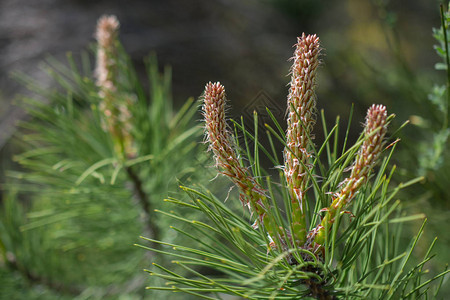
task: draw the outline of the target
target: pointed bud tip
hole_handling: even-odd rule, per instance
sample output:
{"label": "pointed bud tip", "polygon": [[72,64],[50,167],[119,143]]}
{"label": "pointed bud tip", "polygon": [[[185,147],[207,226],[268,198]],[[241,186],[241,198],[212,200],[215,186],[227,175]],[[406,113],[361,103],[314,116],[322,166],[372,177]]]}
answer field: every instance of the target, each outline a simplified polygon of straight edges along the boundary
{"label": "pointed bud tip", "polygon": [[97,29],[95,35],[96,38],[99,43],[103,46],[104,46],[112,41],[111,37],[118,33],[118,30],[120,26],[120,23],[115,15],[103,15],[98,19],[97,24]]}

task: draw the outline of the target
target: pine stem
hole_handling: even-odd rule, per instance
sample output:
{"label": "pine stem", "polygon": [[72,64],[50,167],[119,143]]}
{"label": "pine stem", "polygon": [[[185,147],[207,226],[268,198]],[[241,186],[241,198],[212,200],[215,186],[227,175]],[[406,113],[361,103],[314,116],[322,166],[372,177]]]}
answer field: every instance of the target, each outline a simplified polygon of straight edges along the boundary
{"label": "pine stem", "polygon": [[[133,169],[132,167],[127,167],[126,170],[128,175],[134,186],[137,197],[145,216],[145,221],[144,222],[147,232],[156,240],[160,240],[160,231],[156,223],[152,221],[151,215],[153,214],[153,209],[152,209],[150,200],[146,192],[144,191],[142,181]],[[152,246],[159,248],[159,244],[156,243]]]}
{"label": "pine stem", "polygon": [[307,286],[308,285],[311,292],[311,296],[319,300],[333,300],[338,299],[334,296],[329,294],[329,292],[323,288],[323,285],[317,282],[313,279],[311,279],[306,282]]}
{"label": "pine stem", "polygon": [[446,85],[447,89],[447,109],[444,115],[443,129],[446,129],[448,125],[448,117],[450,113],[450,66],[449,49],[448,44],[447,29],[446,25],[447,25],[445,12],[444,11],[444,7],[442,3],[440,6],[440,12],[442,25],[443,35],[444,35],[445,51],[446,57],[445,57],[447,68],[447,81]]}
{"label": "pine stem", "polygon": [[[310,296],[316,299],[321,300],[335,300],[338,298],[335,296],[330,294],[328,290],[324,288],[326,284],[326,282],[325,281],[319,282],[315,278],[311,278],[304,281],[303,284],[307,285],[310,291]],[[306,272],[310,272],[317,273],[317,269],[312,266],[308,266],[305,270]]]}

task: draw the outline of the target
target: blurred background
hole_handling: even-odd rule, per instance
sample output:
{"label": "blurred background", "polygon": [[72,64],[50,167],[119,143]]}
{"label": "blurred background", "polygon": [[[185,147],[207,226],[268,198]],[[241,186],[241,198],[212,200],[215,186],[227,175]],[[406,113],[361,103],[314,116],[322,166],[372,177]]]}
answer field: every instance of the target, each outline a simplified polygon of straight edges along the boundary
{"label": "blurred background", "polygon": [[[434,85],[444,85],[447,79],[444,71],[435,71],[435,64],[441,61],[432,46],[437,43],[432,34],[432,28],[440,28],[439,0],[390,1],[386,0],[342,0],[338,1],[294,0],[254,0],[130,1],[44,0],[31,2],[26,0],[0,0],[0,177],[3,181],[5,169],[16,168],[11,159],[17,149],[10,141],[15,131],[16,122],[27,118],[23,110],[13,104],[16,95],[29,93],[10,76],[11,72],[22,72],[38,80],[43,88],[55,85],[39,68],[43,60],[50,55],[62,61],[70,50],[75,58],[93,42],[93,34],[97,19],[103,14],[115,14],[121,22],[120,39],[139,71],[144,72],[142,58],[151,52],[156,52],[160,65],[170,65],[173,69],[173,97],[178,108],[188,97],[199,97],[207,81],[219,81],[225,85],[230,103],[230,113],[235,118],[266,106],[277,112],[276,117],[283,123],[291,56],[296,38],[304,32],[318,34],[324,49],[318,77],[318,108],[323,109],[330,125],[339,114],[343,127],[347,125],[350,108],[354,103],[354,113],[350,139],[355,140],[360,132],[366,109],[373,103],[386,104],[389,112],[397,115],[392,129],[410,119],[411,123],[398,136],[402,139],[394,160],[398,165],[397,182],[407,181],[417,176],[424,176],[422,182],[405,191],[401,196],[407,210],[426,213],[429,223],[423,240],[426,245],[438,235],[437,257],[429,267],[441,266],[449,261],[450,239],[447,232],[438,229],[448,228],[450,203],[448,186],[448,140],[439,145],[444,148],[436,163],[428,164],[422,161],[426,151],[435,146],[430,138],[442,125],[442,116],[428,99]],[[319,127],[316,134],[318,145],[323,138]],[[420,224],[413,224],[410,229],[411,236]]]}
{"label": "blurred background", "polygon": [[[17,71],[32,75],[46,86],[51,84],[38,68],[40,63],[48,54],[63,59],[68,50],[76,55],[93,41],[93,29],[99,16],[103,14],[116,14],[121,22],[121,39],[127,51],[138,64],[142,62],[142,57],[155,50],[161,64],[169,64],[174,68],[173,81],[175,99],[182,101],[191,96],[198,97],[206,82],[219,80],[227,87],[233,110],[238,112],[262,90],[281,105],[285,102],[292,47],[301,32],[318,34],[325,49],[319,87],[319,107],[324,107],[330,116],[348,114],[349,103],[355,103],[357,114],[363,115],[367,106],[374,102],[382,102],[393,110],[401,92],[395,87],[400,75],[394,72],[409,72],[409,80],[432,81],[437,76],[433,70],[438,58],[433,49],[432,27],[440,26],[438,1],[417,0],[413,1],[366,0],[326,1],[300,0],[230,1],[170,1],[65,1],[47,0],[36,2],[17,0],[1,0],[0,5],[0,85],[2,104],[1,143],[4,144],[14,119],[21,116],[11,104],[15,94],[23,88],[9,77],[10,72]],[[418,98],[422,95],[412,93],[407,97]]]}

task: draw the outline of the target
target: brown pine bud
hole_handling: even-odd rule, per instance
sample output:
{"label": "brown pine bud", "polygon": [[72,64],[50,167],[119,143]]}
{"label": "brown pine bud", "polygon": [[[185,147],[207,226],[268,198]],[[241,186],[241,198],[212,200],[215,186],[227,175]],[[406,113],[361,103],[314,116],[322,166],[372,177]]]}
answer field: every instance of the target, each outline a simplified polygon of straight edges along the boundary
{"label": "brown pine bud", "polygon": [[213,153],[216,161],[216,165],[222,173],[229,178],[240,189],[240,199],[243,205],[248,207],[252,214],[256,213],[258,217],[258,224],[263,225],[266,229],[269,235],[273,237],[277,228],[274,224],[273,220],[267,212],[269,208],[265,206],[266,196],[262,188],[249,173],[247,168],[241,166],[234,148],[232,137],[227,128],[225,113],[226,98],[224,86],[218,82],[214,83],[209,82],[206,86],[203,97],[204,103],[202,108],[205,122],[205,130],[207,142],[209,143],[209,148]]}
{"label": "brown pine bud", "polygon": [[325,241],[325,227],[330,228],[338,211],[341,211],[354,197],[358,191],[367,180],[370,172],[377,160],[382,150],[384,142],[383,142],[387,129],[387,114],[386,107],[382,105],[373,105],[369,109],[366,117],[366,121],[364,131],[364,141],[356,156],[354,164],[352,167],[351,175],[341,183],[342,189],[333,197],[333,201],[320,225],[316,229],[316,234],[313,240],[318,244],[322,245]]}
{"label": "brown pine bud", "polygon": [[302,245],[306,239],[306,222],[304,213],[305,207],[305,201],[304,197],[307,189],[308,181],[308,173],[311,169],[311,144],[312,132],[315,122],[316,100],[315,90],[316,80],[316,70],[319,64],[320,45],[319,38],[315,35],[306,35],[303,33],[302,37],[299,37],[293,59],[293,64],[291,70],[291,79],[288,100],[288,114],[286,139],[287,147],[284,151],[285,163],[284,171],[291,200],[292,212],[292,234],[297,245]]}
{"label": "brown pine bud", "polygon": [[95,74],[97,80],[97,84],[101,89],[103,93],[116,90],[115,82],[116,72],[116,53],[117,51],[116,46],[119,26],[119,22],[115,16],[109,16],[103,15],[98,21],[95,36],[98,44]]}
{"label": "brown pine bud", "polygon": [[119,22],[115,16],[108,16],[104,15],[98,21],[95,35],[97,42],[97,56],[95,73],[96,83],[99,88],[99,95],[102,100],[99,104],[99,108],[103,115],[102,123],[103,129],[111,134],[113,141],[116,154],[120,156],[133,157],[136,155],[136,151],[133,138],[131,134],[131,122],[132,116],[129,108],[132,104],[132,97],[129,95],[121,94],[117,89],[117,82],[118,72],[117,68],[118,60],[118,36]]}

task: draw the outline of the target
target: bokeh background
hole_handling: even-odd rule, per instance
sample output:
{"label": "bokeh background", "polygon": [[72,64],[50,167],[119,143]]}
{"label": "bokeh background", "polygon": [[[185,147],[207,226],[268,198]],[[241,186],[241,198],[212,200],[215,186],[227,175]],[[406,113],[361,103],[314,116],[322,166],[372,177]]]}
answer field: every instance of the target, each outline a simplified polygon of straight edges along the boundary
{"label": "bokeh background", "polygon": [[[212,0],[178,1],[67,1],[47,0],[36,2],[21,0],[1,0],[0,5],[0,87],[2,103],[1,144],[5,143],[15,119],[22,116],[11,104],[15,94],[23,88],[9,77],[9,73],[20,71],[39,79],[44,87],[51,84],[38,67],[48,54],[63,59],[68,50],[76,55],[93,41],[93,29],[99,16],[103,14],[116,14],[121,22],[121,39],[127,51],[138,64],[142,62],[142,57],[153,51],[157,53],[161,64],[170,64],[173,68],[174,98],[182,101],[191,96],[198,97],[206,82],[219,80],[228,87],[228,94],[234,111],[238,112],[263,89],[273,99],[284,106],[292,46],[302,32],[319,34],[325,49],[318,91],[320,108],[327,108],[328,115],[347,114],[349,103],[355,103],[357,113],[362,116],[368,104],[379,101],[389,106],[390,110],[396,109],[398,94],[404,92],[394,88],[401,75],[394,72],[410,72],[411,80],[434,80],[433,68],[438,59],[433,49],[434,40],[431,35],[431,28],[440,26],[438,1],[417,0],[413,1],[364,0],[326,1],[303,0],[227,1]],[[418,98],[423,95],[409,95],[409,97]]]}
{"label": "bokeh background", "polygon": [[[115,14],[121,22],[120,39],[139,70],[143,73],[142,58],[151,52],[155,52],[161,65],[171,65],[173,69],[173,95],[179,106],[189,97],[198,97],[207,81],[221,81],[227,88],[231,115],[236,117],[258,108],[261,94],[270,108],[281,109],[277,117],[283,120],[292,46],[302,32],[319,34],[324,49],[318,84],[318,107],[324,110],[330,125],[339,114],[345,127],[351,104],[355,106],[351,139],[356,139],[367,108],[372,103],[386,104],[389,111],[397,115],[394,127],[416,116],[433,121],[436,114],[427,99],[433,85],[446,83],[445,72],[435,70],[434,66],[440,59],[433,48],[432,28],[440,26],[439,1],[435,0],[338,0],[327,1],[305,0],[250,0],[130,1],[44,0],[38,1],[16,0],[0,0],[0,145],[2,180],[6,169],[15,167],[10,159],[16,150],[10,142],[17,121],[27,118],[26,113],[13,104],[16,94],[29,93],[9,75],[13,72],[23,72],[38,80],[43,87],[50,87],[54,84],[39,67],[49,54],[63,61],[67,51],[73,52],[75,58],[93,42],[93,33],[97,19],[103,14]],[[405,181],[422,174],[426,179],[402,195],[407,210],[427,213],[429,222],[424,239],[424,245],[438,235],[438,255],[432,267],[448,263],[450,242],[447,231],[438,229],[448,228],[450,201],[445,187],[449,172],[439,169],[418,173],[418,143],[427,137],[427,130],[412,123],[401,132],[402,142],[394,160],[399,166],[397,181]],[[412,224],[410,229],[412,235],[419,224]],[[319,144],[321,136],[318,128],[317,137]]]}

